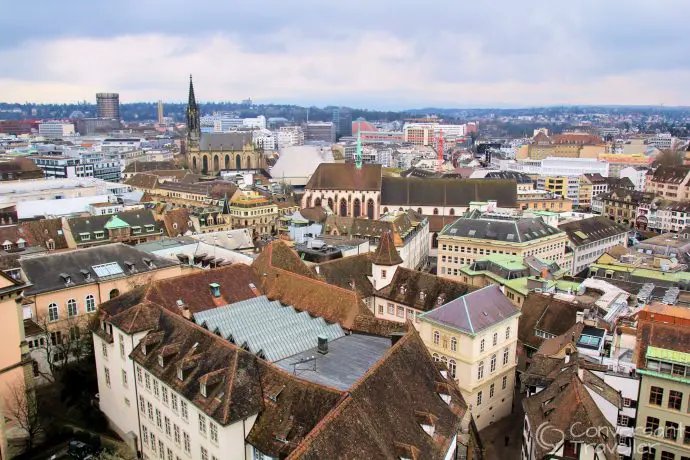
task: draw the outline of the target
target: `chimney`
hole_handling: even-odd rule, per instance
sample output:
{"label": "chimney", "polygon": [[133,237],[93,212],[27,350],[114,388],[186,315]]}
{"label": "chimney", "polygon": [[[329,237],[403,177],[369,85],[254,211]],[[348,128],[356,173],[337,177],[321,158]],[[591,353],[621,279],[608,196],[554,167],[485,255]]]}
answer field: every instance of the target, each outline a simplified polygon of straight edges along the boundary
{"label": "chimney", "polygon": [[584,315],[585,315],[584,311],[578,311],[576,314],[576,323],[584,323]]}
{"label": "chimney", "polygon": [[542,268],[540,275],[542,279],[546,280],[548,277],[548,275],[549,271],[547,267],[543,267],[545,268]]}
{"label": "chimney", "polygon": [[219,284],[214,282],[209,284],[210,289],[213,296],[213,297],[218,298],[220,297],[220,286]]}
{"label": "chimney", "polygon": [[320,268],[317,264],[315,267],[316,274],[319,275],[320,275]]}
{"label": "chimney", "polygon": [[328,342],[327,337],[320,335],[317,337],[318,345],[318,353],[319,353],[324,355],[328,353]]}
{"label": "chimney", "polygon": [[406,334],[403,332],[394,332],[392,333],[391,334],[391,346],[395,346],[395,344]]}

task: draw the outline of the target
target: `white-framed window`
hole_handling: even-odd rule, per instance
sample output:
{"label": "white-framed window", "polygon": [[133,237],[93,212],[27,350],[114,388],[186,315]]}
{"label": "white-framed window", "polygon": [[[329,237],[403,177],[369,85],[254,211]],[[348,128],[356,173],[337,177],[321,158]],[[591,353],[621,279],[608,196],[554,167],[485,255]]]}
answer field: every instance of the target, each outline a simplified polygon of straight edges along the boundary
{"label": "white-framed window", "polygon": [[217,444],[218,442],[218,427],[215,423],[211,422],[209,422],[210,431],[210,435],[211,441]]}
{"label": "white-framed window", "polygon": [[388,304],[387,302],[387,310],[388,314],[392,315],[395,314],[395,308],[394,304],[389,302]]}
{"label": "white-framed window", "polygon": [[493,346],[496,346],[498,341],[498,335],[499,334],[495,333],[493,335]]}
{"label": "white-framed window", "polygon": [[171,435],[171,424],[170,420],[168,416],[164,416],[164,422],[165,432],[168,437],[172,436]]}
{"label": "white-framed window", "polygon": [[483,378],[484,374],[484,361],[480,361],[477,371],[477,377],[480,381]]}
{"label": "white-framed window", "polygon": [[181,415],[183,419],[183,420],[187,421],[188,419],[188,407],[186,402],[184,401],[180,401],[181,409]]}
{"label": "white-framed window", "polygon": [[491,356],[490,365],[490,372],[494,372],[496,369],[496,354],[494,354]]}
{"label": "white-framed window", "polygon": [[144,398],[141,396],[139,396],[139,402],[140,412],[145,415],[146,410],[146,406]]}
{"label": "white-framed window", "polygon": [[440,343],[440,335],[439,331],[434,331],[433,334],[433,343],[437,345]]}
{"label": "white-framed window", "polygon": [[150,435],[151,443],[151,448],[154,454],[156,454],[156,448],[157,450],[156,441],[156,437],[154,433],[152,431]]}
{"label": "white-framed window", "polygon": [[90,294],[86,296],[85,300],[86,312],[89,313],[95,311],[95,300],[94,295]]}
{"label": "white-framed window", "polygon": [[155,397],[158,398],[160,397],[160,393],[159,384],[157,380],[154,380],[153,384],[154,394]]}
{"label": "white-framed window", "polygon": [[104,341],[102,344],[102,354],[105,359],[109,358],[108,357],[108,352],[107,345]]}
{"label": "white-framed window", "polygon": [[108,368],[106,366],[104,369],[105,384],[106,382],[107,387],[111,387],[110,373]]}
{"label": "white-framed window", "polygon": [[480,344],[480,352],[484,352],[485,348],[485,339],[481,339]]}
{"label": "white-framed window", "polygon": [[127,372],[123,368],[122,373],[122,383],[124,388],[128,388]]}
{"label": "white-framed window", "polygon": [[180,445],[181,441],[180,430],[179,426],[176,424],[174,424],[173,429],[174,441],[176,445]]}
{"label": "white-framed window", "polygon": [[149,374],[147,374],[149,373],[145,374],[145,387],[149,392],[151,389],[151,378]]}
{"label": "white-framed window", "polygon": [[492,383],[490,386],[489,398],[493,398],[495,390],[495,385]]}
{"label": "white-framed window", "polygon": [[143,442],[144,444],[148,444],[149,440],[148,430],[146,426],[142,426],[142,436]]}
{"label": "white-framed window", "polygon": [[156,408],[155,410],[156,420],[156,424],[160,430],[161,428],[162,430],[162,418],[160,409]]}
{"label": "white-framed window", "polygon": [[206,437],[207,433],[207,428],[206,419],[204,415],[200,414],[198,416],[199,427],[199,431],[202,436]]}
{"label": "white-framed window", "polygon": [[477,406],[480,406],[482,403],[482,398],[483,394],[481,390],[477,395]]}
{"label": "white-framed window", "polygon": [[187,453],[191,453],[191,442],[189,434],[187,432],[183,432],[184,447],[184,451]]}
{"label": "white-framed window", "polygon": [[51,303],[48,307],[48,317],[50,322],[57,321],[59,318],[59,309],[57,304],[55,303]]}
{"label": "white-framed window", "polygon": [[503,376],[502,381],[502,389],[505,390],[507,386],[507,376]]}
{"label": "white-framed window", "polygon": [[456,374],[456,361],[451,359],[448,363],[450,377],[455,378]]}
{"label": "white-framed window", "polygon": [[151,421],[155,420],[154,419],[154,417],[153,406],[151,402],[147,402],[148,416]]}
{"label": "white-framed window", "polygon": [[508,364],[509,358],[509,350],[510,349],[506,348],[503,353],[503,364],[504,366]]}
{"label": "white-framed window", "polygon": [[457,339],[454,337],[452,337],[450,343],[450,348],[453,352],[457,351]]}
{"label": "white-framed window", "polygon": [[205,447],[201,446],[201,460],[209,460],[208,455],[208,451]]}
{"label": "white-framed window", "polygon": [[137,375],[137,379],[139,383],[142,383],[143,379],[143,373],[141,368],[139,367],[137,367],[136,370]]}
{"label": "white-framed window", "polygon": [[168,393],[168,391],[166,387],[162,386],[161,393],[162,391],[162,399],[163,403],[167,406],[169,402]]}
{"label": "white-framed window", "polygon": [[177,395],[173,393],[171,393],[171,407],[174,412],[177,413],[178,409],[178,402]]}
{"label": "white-framed window", "polygon": [[505,334],[506,341],[507,340],[510,338],[511,330],[510,326],[507,326]]}

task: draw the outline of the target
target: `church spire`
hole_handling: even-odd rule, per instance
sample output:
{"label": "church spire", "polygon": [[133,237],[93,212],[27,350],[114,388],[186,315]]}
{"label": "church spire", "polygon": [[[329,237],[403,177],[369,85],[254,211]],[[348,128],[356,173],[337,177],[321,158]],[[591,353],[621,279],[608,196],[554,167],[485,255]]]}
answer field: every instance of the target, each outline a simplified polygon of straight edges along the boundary
{"label": "church spire", "polygon": [[200,114],[198,106],[196,102],[192,78],[191,73],[190,75],[188,102],[186,113],[186,118],[188,134],[188,139],[191,141],[197,141],[200,137]]}

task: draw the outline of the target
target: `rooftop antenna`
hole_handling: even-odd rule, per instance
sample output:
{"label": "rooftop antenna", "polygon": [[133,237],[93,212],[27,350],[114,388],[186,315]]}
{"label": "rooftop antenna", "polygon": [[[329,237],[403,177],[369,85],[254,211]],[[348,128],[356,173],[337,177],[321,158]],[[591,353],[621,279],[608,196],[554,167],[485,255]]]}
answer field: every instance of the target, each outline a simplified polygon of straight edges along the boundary
{"label": "rooftop antenna", "polygon": [[358,130],[357,134],[356,155],[355,160],[355,164],[357,169],[361,169],[362,165],[362,154],[361,135],[360,130]]}

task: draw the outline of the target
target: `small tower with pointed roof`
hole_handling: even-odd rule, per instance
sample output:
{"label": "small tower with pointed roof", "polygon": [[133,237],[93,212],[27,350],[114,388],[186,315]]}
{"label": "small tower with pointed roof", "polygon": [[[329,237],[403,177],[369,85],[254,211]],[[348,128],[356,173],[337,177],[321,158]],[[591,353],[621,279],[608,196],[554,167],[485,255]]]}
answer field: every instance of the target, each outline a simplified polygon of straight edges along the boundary
{"label": "small tower with pointed roof", "polygon": [[403,262],[394,244],[392,236],[390,232],[385,232],[381,237],[378,247],[372,259],[372,282],[376,290],[388,286],[393,278],[397,269]]}
{"label": "small tower with pointed roof", "polygon": [[201,137],[200,122],[200,112],[195,97],[192,76],[190,73],[188,103],[186,111],[187,135],[188,144],[197,143]]}

